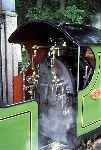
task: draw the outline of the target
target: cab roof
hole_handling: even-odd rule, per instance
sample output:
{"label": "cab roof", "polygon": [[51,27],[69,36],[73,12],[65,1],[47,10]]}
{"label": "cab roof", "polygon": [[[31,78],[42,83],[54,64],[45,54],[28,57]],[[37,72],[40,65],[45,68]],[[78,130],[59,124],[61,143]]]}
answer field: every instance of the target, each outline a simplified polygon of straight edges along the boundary
{"label": "cab roof", "polygon": [[36,45],[37,44],[43,43],[48,44],[48,42],[49,38],[53,38],[53,39],[61,37],[65,39],[69,39],[68,38],[76,44],[82,46],[93,45],[97,44],[101,44],[101,30],[98,29],[91,26],[87,26],[75,24],[59,24],[51,23],[46,21],[42,21],[42,20],[40,21],[33,21],[29,22],[26,24],[19,26],[11,35],[8,40],[9,40],[10,43],[25,43],[27,41],[34,41]]}

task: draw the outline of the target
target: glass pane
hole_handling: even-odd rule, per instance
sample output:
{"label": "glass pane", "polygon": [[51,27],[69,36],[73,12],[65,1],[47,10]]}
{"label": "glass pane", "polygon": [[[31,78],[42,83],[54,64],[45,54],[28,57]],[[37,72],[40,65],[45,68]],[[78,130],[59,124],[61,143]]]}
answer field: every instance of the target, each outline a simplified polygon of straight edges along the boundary
{"label": "glass pane", "polygon": [[95,57],[93,51],[89,48],[83,48],[81,49],[80,58],[80,66],[79,73],[80,71],[79,82],[79,89],[81,90],[87,87],[91,80],[94,73],[96,62]]}
{"label": "glass pane", "polygon": [[25,47],[24,47],[22,44],[18,53],[18,49],[16,49],[16,53],[18,54],[18,59],[19,57],[21,58],[16,60],[17,55],[14,54],[14,59],[16,62],[16,63],[15,65],[15,61],[14,63],[13,61],[15,67],[16,64],[15,71],[15,72],[13,76],[13,103],[17,103],[21,102],[25,100],[25,93],[24,95],[25,88],[24,90],[25,84],[24,78],[25,74],[25,69],[27,65],[28,61],[27,60],[27,55]]}

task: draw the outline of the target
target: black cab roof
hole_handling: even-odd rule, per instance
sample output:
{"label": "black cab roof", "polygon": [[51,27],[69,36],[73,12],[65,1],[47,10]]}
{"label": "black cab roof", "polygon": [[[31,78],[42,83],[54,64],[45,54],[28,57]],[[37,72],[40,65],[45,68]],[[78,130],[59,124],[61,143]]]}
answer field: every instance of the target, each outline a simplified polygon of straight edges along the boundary
{"label": "black cab roof", "polygon": [[66,39],[68,38],[74,42],[76,44],[81,46],[85,45],[84,46],[90,45],[101,44],[101,30],[98,29],[91,26],[80,25],[74,24],[59,24],[51,23],[46,21],[42,21],[42,20],[40,21],[32,21],[28,23],[17,28],[11,35],[8,40],[9,40],[10,43],[23,43],[27,41],[35,41],[35,44],[42,43],[48,43],[48,39],[51,37],[52,38],[57,38],[62,37]]}

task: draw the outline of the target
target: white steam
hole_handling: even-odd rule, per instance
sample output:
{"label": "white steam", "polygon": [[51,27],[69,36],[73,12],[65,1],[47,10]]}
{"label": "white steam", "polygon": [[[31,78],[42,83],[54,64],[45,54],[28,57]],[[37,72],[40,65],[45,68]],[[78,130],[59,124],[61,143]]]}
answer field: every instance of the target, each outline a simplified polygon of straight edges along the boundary
{"label": "white steam", "polygon": [[94,16],[92,16],[92,26],[97,28],[100,29],[101,29],[101,12],[98,13]]}
{"label": "white steam", "polygon": [[[56,67],[58,77],[59,77],[61,84],[62,82],[62,87],[60,84],[58,88],[59,90],[57,93],[56,88],[57,87],[52,87],[51,78],[51,73],[47,65],[43,64],[41,65],[40,72],[40,80],[39,84],[40,92],[40,102],[43,103],[47,101],[48,104],[45,106],[46,105],[41,105],[40,110],[39,124],[39,128],[40,134],[46,137],[47,137],[53,141],[56,141],[55,146],[53,143],[53,147],[57,146],[60,143],[64,143],[68,145],[72,145],[74,143],[72,143],[73,141],[72,134],[69,134],[69,137],[68,134],[69,130],[74,128],[74,118],[75,112],[72,106],[68,103],[67,98],[68,93],[71,94],[73,94],[73,87],[71,78],[68,70],[64,65],[63,63],[58,60],[57,61]],[[63,87],[65,88],[64,91],[64,93],[61,93]],[[53,88],[55,90],[50,90]],[[58,95],[55,94],[58,93]],[[71,100],[73,100],[72,98]]]}

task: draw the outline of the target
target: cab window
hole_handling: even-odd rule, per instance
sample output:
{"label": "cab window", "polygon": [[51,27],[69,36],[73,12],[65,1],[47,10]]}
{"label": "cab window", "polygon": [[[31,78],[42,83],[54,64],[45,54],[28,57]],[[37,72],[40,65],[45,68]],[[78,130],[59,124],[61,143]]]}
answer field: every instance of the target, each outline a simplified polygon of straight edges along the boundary
{"label": "cab window", "polygon": [[94,73],[96,62],[94,54],[91,48],[86,47],[86,48],[81,49],[80,57],[80,61],[79,72],[80,73],[79,80],[79,90],[81,90],[87,87],[91,80]]}

